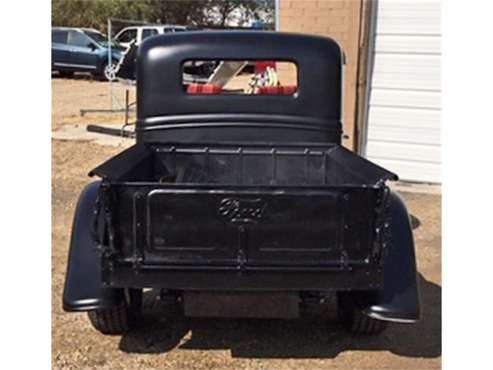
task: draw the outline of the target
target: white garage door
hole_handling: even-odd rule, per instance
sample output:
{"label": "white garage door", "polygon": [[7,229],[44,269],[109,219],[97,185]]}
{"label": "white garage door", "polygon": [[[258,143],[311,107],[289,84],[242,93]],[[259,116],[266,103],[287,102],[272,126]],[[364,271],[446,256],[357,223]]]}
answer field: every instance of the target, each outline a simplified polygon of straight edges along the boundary
{"label": "white garage door", "polygon": [[366,154],[369,159],[397,173],[402,180],[429,182],[440,182],[440,97],[441,93],[440,72],[441,57],[440,1],[411,1],[380,0],[376,3],[376,12],[373,18],[374,43],[371,58],[373,64],[370,69],[369,96],[368,104]]}

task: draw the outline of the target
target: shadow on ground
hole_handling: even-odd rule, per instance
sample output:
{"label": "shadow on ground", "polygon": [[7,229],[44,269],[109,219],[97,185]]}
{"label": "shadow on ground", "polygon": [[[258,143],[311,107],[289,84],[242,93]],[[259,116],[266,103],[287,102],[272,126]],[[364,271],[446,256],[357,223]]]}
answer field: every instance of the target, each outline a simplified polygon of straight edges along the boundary
{"label": "shadow on ground", "polygon": [[[382,334],[376,337],[354,336],[345,331],[335,320],[329,320],[327,313],[322,312],[316,315],[311,315],[295,320],[244,320],[222,319],[193,319],[184,317],[178,307],[166,306],[164,313],[162,308],[153,307],[145,309],[140,328],[136,331],[122,337],[120,347],[121,351],[136,353],[165,353],[175,348],[204,350],[213,349],[221,349],[230,350],[232,357],[245,358],[335,358],[339,353],[349,350],[378,351],[389,351],[400,356],[433,358],[441,355],[441,287],[424,279],[420,274],[420,282],[422,306],[422,320],[415,325],[393,324]],[[146,296],[146,302],[152,301],[151,296]]]}
{"label": "shadow on ground", "polygon": [[52,72],[51,78],[53,79],[66,80],[78,80],[95,81],[99,81],[99,79],[95,76],[88,72],[75,72],[69,76],[63,76],[61,75],[57,72]]}

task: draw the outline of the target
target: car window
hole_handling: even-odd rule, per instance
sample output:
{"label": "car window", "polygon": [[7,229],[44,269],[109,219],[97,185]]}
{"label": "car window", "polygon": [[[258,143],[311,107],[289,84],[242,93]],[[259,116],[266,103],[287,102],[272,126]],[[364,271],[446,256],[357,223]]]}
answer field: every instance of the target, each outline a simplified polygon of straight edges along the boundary
{"label": "car window", "polygon": [[91,39],[100,44],[107,44],[107,37],[102,34],[98,32],[89,31],[85,31],[86,35],[90,37]]}
{"label": "car window", "polygon": [[164,32],[167,33],[173,32],[173,29],[171,28],[164,28]]}
{"label": "car window", "polygon": [[[106,47],[108,47],[108,41],[107,36],[98,32],[90,31],[86,31],[85,34],[91,38],[94,41],[101,46]],[[111,47],[114,48],[124,49],[117,41],[113,40],[111,42]]]}
{"label": "car window", "polygon": [[130,42],[135,39],[136,39],[137,35],[137,30],[135,29],[129,29],[120,34],[117,38],[117,41],[121,43],[126,43]]}
{"label": "car window", "polygon": [[55,43],[66,44],[67,42],[67,31],[63,31],[56,30],[52,31],[52,42]]}
{"label": "car window", "polygon": [[68,44],[71,45],[81,47],[88,47],[89,43],[91,42],[87,36],[80,32],[76,31],[70,31],[68,37]]}
{"label": "car window", "polygon": [[174,32],[183,32],[186,30],[182,28],[176,28],[175,27]]}
{"label": "car window", "polygon": [[143,29],[142,34],[142,40],[143,40],[148,37],[158,34],[158,31],[155,29]]}

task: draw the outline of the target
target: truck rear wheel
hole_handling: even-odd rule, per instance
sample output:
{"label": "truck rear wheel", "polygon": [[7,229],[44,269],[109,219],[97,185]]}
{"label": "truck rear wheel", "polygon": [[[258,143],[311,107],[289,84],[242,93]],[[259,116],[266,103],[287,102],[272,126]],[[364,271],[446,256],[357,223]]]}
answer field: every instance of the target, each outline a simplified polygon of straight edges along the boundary
{"label": "truck rear wheel", "polygon": [[387,326],[387,322],[385,321],[374,319],[364,314],[359,308],[349,293],[342,293],[338,295],[338,317],[349,331],[355,334],[360,334],[373,335],[380,334]]}
{"label": "truck rear wheel", "polygon": [[88,312],[88,316],[93,327],[103,334],[110,335],[118,335],[129,331],[134,327],[141,310],[142,296],[142,290],[135,290],[126,291],[125,299],[120,306],[103,309],[92,310]]}

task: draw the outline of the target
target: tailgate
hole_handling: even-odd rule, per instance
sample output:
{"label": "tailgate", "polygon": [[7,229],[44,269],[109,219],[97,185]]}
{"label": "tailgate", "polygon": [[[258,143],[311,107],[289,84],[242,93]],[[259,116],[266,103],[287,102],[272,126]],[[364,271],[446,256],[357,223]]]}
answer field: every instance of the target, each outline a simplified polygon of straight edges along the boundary
{"label": "tailgate", "polygon": [[314,189],[273,188],[261,190],[188,189],[180,188],[160,188],[150,190],[142,200],[142,212],[133,216],[145,225],[145,237],[139,249],[143,250],[143,263],[174,264],[256,266],[307,266],[334,267],[355,263],[362,263],[370,256],[378,188],[334,188]]}

